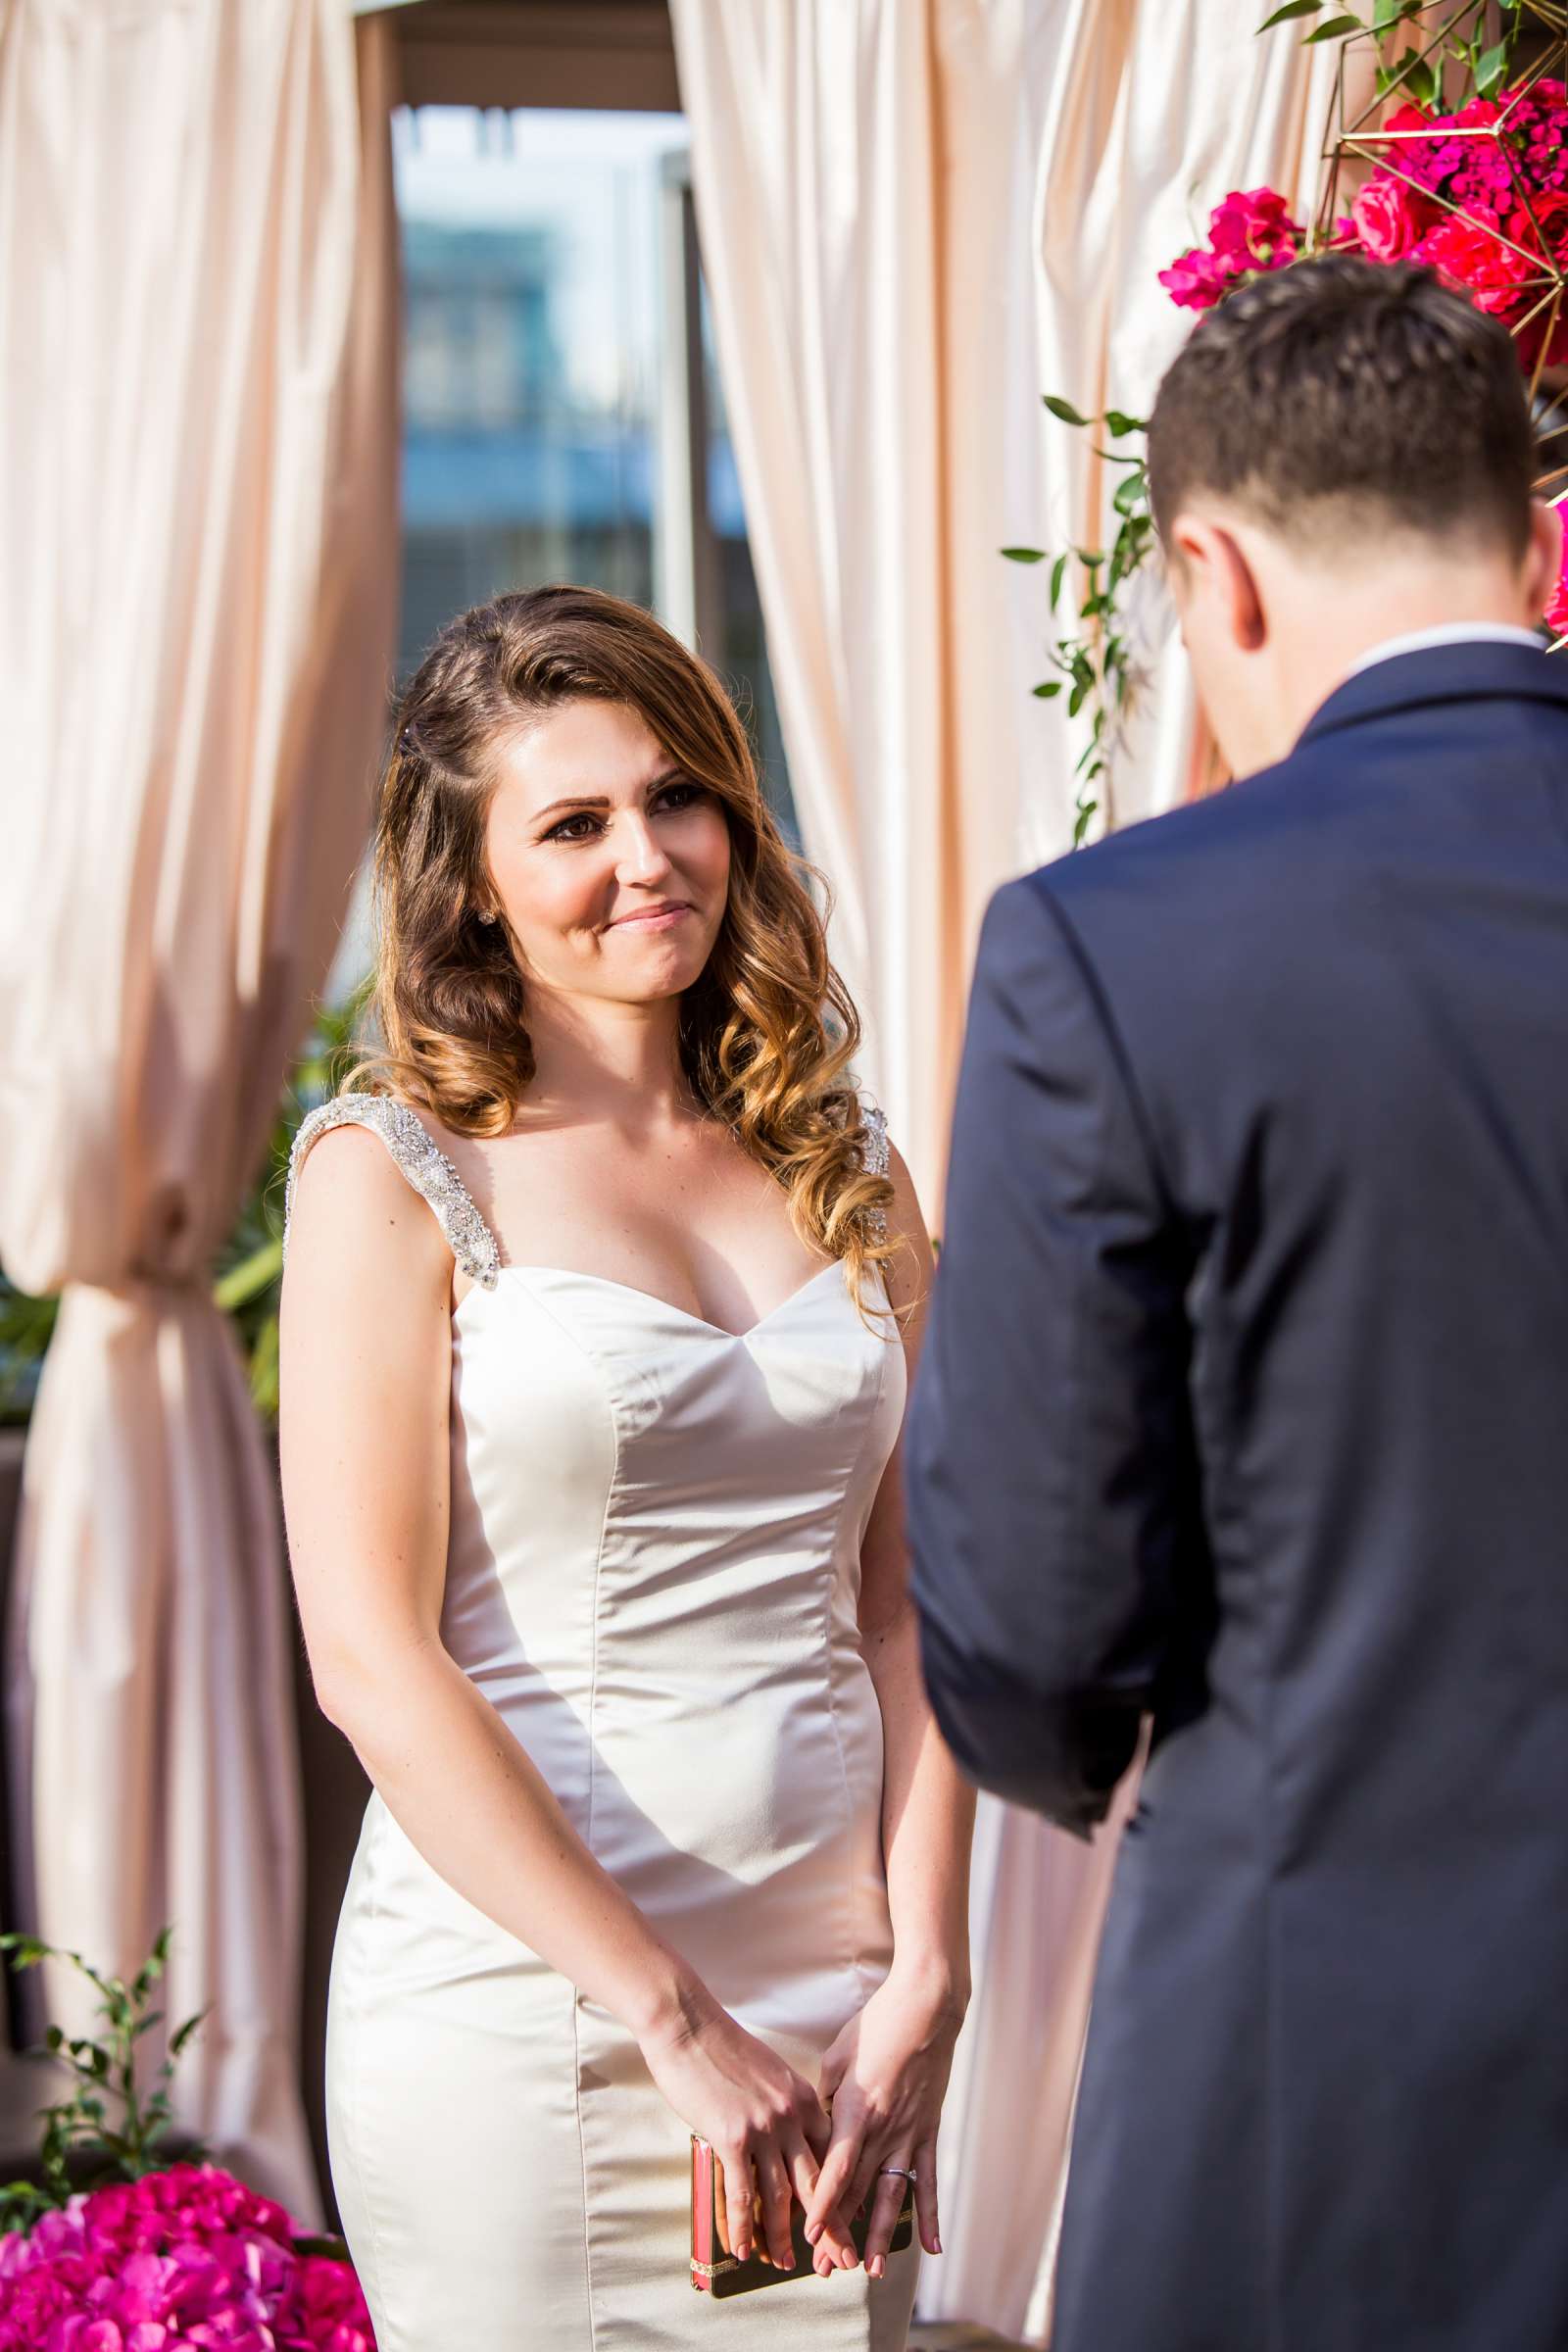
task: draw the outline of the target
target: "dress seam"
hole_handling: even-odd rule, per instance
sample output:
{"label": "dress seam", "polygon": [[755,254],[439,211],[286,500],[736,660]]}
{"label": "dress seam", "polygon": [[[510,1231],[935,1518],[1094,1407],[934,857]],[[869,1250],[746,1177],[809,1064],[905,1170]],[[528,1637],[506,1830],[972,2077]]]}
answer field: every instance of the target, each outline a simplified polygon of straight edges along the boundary
{"label": "dress seam", "polygon": [[[605,1544],[623,1453],[623,1420],[614,1381],[601,1354],[531,1284],[526,1297],[565,1343],[590,1368],[602,1385],[611,1425],[612,1447],[594,1563],[590,1608],[592,1646],[587,1703],[588,1785],[583,1844],[592,1855],[597,1771],[596,1719],[600,1639],[600,1599]],[[598,2339],[593,2278],[592,2212],[589,2188],[589,2162],[583,2113],[580,2016],[582,1993],[569,1978],[561,1975],[569,1991],[572,2044],[572,2109],[577,2132],[582,2198],[584,2283],[590,2352],[597,2352]]]}
{"label": "dress seam", "polygon": [[588,2188],[588,2164],[581,2099],[581,2076],[582,2068],[579,2006],[581,1995],[573,1985],[571,2008],[573,2058],[573,2103],[577,2129],[582,2188],[584,2279],[590,2352],[596,2352],[598,2340],[593,2281],[590,2204]]}
{"label": "dress seam", "polygon": [[[605,1545],[623,1454],[622,1416],[613,1382],[597,1352],[567,1330],[565,1335],[592,1365],[602,1380],[611,1419],[612,1450],[595,1554],[590,1606],[592,1644],[587,1710],[588,1755],[588,1784],[584,1844],[593,1855],[598,1757],[596,1730],[601,1628],[601,1592]],[[598,2343],[593,2277],[592,2209],[583,2106],[580,2017],[581,1991],[573,1984],[571,2009],[573,2044],[573,2105],[577,2128],[582,2193],[584,2273],[590,2352]],[[558,1328],[566,1331],[561,1319],[547,1306],[545,1310]]]}
{"label": "dress seam", "polygon": [[[351,1992],[346,1985],[350,2007],[351,2090],[350,2099],[353,2121],[349,2159],[367,2218],[376,2296],[384,2320],[391,2317],[386,2290],[386,2273],[374,2199],[370,2196],[361,2150],[365,2140],[363,2102],[364,2031],[365,2009],[357,1985]],[[374,1850],[367,1850],[365,1904],[354,1925],[372,1924],[376,1916]],[[354,1940],[357,1946],[364,1939],[356,1933]]]}
{"label": "dress seam", "polygon": [[[832,1636],[832,1614],[839,1585],[836,1572],[828,1582],[823,1623],[823,1642],[829,1713],[839,1764],[844,1802],[846,1875],[845,1895],[849,1950],[848,1968],[862,1997],[865,1978],[855,1896],[854,1842],[848,1833],[855,1814],[840,1716],[837,1668]],[[878,1387],[876,1403],[866,1420],[866,1430],[874,1426],[886,1396],[888,1355],[885,1344],[878,1357]],[[848,1481],[839,1518],[838,1539],[842,1543],[853,1485]],[[878,1836],[880,1840],[886,1765],[878,1794]],[[855,1455],[858,1470],[864,1447],[864,1437]]]}

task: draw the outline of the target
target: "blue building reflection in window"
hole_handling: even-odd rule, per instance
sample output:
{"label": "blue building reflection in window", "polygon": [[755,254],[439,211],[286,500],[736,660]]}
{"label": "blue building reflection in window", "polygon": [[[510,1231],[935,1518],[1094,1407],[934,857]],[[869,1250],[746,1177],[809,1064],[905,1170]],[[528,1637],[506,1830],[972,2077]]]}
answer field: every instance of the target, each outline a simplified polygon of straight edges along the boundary
{"label": "blue building reflection in window", "polygon": [[[658,282],[661,170],[687,142],[681,116],[429,107],[395,118],[395,156],[405,276],[404,564],[399,673],[406,676],[440,624],[456,611],[507,589],[562,579],[583,580],[651,607],[656,605],[659,399],[664,320]],[[719,590],[704,651],[732,688],[751,726],[771,800],[791,839],[798,841],[734,461],[705,333],[708,419],[706,516]]]}

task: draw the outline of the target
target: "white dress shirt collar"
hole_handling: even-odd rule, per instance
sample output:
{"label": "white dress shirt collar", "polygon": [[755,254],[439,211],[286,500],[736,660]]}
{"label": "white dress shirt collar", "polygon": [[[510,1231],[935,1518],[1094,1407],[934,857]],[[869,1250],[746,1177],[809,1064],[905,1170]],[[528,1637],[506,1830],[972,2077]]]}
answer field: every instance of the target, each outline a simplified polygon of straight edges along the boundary
{"label": "white dress shirt collar", "polygon": [[1346,675],[1350,677],[1379,662],[1410,653],[1465,643],[1486,642],[1519,644],[1544,653],[1543,641],[1537,633],[1521,627],[1501,623],[1458,622],[1396,635],[1372,647],[1349,665]]}

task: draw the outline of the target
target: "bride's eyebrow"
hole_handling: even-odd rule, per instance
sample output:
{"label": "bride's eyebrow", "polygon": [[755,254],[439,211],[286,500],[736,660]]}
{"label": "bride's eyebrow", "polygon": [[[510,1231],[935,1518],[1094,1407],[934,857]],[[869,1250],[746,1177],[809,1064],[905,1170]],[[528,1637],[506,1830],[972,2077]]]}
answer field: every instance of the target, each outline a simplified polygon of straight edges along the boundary
{"label": "bride's eyebrow", "polygon": [[[579,794],[556,801],[536,812],[532,821],[538,822],[565,809],[608,809],[612,804],[607,795]],[[686,771],[677,765],[672,765],[652,778],[644,787],[645,793],[651,793],[673,781],[685,780]]]}

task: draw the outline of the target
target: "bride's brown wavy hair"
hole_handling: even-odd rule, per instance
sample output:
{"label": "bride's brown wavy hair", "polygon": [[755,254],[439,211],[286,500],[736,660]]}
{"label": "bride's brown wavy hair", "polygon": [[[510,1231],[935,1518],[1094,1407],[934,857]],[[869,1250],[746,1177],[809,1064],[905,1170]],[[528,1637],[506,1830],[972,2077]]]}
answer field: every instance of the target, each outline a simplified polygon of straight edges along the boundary
{"label": "bride's brown wavy hair", "polygon": [[458,1133],[494,1139],[511,1131],[535,1069],[528,1030],[527,985],[507,923],[480,920],[494,901],[483,846],[498,747],[540,715],[577,699],[601,699],[635,710],[673,761],[716,795],[732,843],[728,903],[708,963],[679,1005],[682,1064],[700,1101],[782,1185],[797,1233],[844,1265],[857,1297],[867,1269],[889,1263],[894,1248],[879,1229],[893,1187],[862,1164],[864,1130],[858,1095],[845,1074],[861,1039],[858,1015],[829,958],[824,926],[804,879],[813,871],[789,852],[765,804],[744,728],[717,676],[643,609],[588,587],[551,586],[506,595],[455,617],[436,637],[399,702],[377,807],[372,866],[378,951],[371,998],[384,1045],[353,1069],[353,1083],[396,1094]]}

